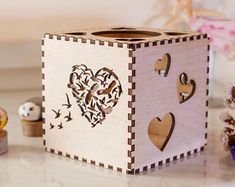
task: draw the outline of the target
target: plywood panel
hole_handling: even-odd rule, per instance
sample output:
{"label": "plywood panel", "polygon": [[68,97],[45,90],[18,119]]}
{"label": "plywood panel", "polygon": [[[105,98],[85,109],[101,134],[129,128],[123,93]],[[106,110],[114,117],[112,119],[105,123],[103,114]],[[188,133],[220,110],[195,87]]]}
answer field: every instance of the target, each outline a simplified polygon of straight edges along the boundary
{"label": "plywood panel", "polygon": [[[207,110],[206,102],[207,98],[206,94],[208,73],[207,75],[207,58],[208,54],[207,47],[208,39],[203,39],[201,40],[197,40],[164,45],[160,45],[153,47],[137,49],[134,54],[136,58],[136,104],[135,102],[136,113],[135,118],[136,122],[135,135],[136,133],[135,144],[136,150],[134,167],[142,169],[145,165],[149,167],[154,162],[157,166],[159,161],[163,161],[163,164],[169,157],[172,161],[174,156],[180,157],[181,154],[187,155],[189,151],[193,152],[195,148],[199,150],[206,142],[205,137],[206,110]],[[169,112],[173,113],[175,117],[175,127],[167,145],[163,151],[159,150],[151,141],[147,134],[150,121],[155,117],[163,118],[163,116]],[[180,103],[177,94],[177,80],[179,76],[183,72],[187,74],[189,79],[193,79],[196,83],[196,89],[193,96],[183,103]],[[162,57],[165,53],[169,53],[171,57],[171,65],[167,77],[160,76],[159,74],[154,71],[154,65],[156,60]]]}
{"label": "plywood panel", "polygon": [[[45,109],[44,117],[45,123],[44,127],[46,132],[44,136],[46,143],[47,150],[77,159],[81,160],[85,160],[90,163],[95,163],[104,167],[111,165],[114,169],[121,168],[126,169],[127,165],[127,127],[128,121],[127,117],[128,109],[127,105],[128,101],[127,87],[128,67],[129,60],[127,48],[117,48],[104,45],[95,45],[78,42],[73,42],[65,41],[62,37],[62,40],[55,40],[46,38],[44,41],[44,49],[45,53],[43,59],[44,64],[43,73],[45,76],[43,82],[45,89],[43,92],[45,99],[44,105]],[[94,74],[102,68],[105,67],[115,72],[120,82],[122,89],[122,93],[117,104],[103,122],[92,128],[92,124],[83,116],[78,104],[72,94],[72,90],[68,87],[70,74],[72,73],[72,66],[84,64],[93,71]],[[69,108],[61,105],[67,102],[66,93],[72,106]],[[65,117],[71,112],[72,121],[66,122]],[[51,110],[55,110],[58,114],[55,120],[56,114]]]}

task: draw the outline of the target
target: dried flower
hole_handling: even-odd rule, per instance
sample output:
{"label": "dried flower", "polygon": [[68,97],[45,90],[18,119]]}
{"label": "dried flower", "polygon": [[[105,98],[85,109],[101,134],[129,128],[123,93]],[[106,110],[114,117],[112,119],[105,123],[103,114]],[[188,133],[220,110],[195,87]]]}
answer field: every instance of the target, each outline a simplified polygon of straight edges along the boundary
{"label": "dried flower", "polygon": [[[232,157],[235,161],[235,118],[228,112],[224,112],[220,115],[219,119],[225,123],[226,123],[225,127],[220,137],[220,139],[222,143],[225,150],[230,151],[231,151]],[[226,91],[226,95],[224,101],[224,103],[227,108],[234,109],[235,107],[235,85],[229,85]]]}
{"label": "dried flower", "polygon": [[228,135],[224,132],[222,132],[220,138],[220,139],[222,143],[225,148],[228,147],[229,139]]}
{"label": "dried flower", "polygon": [[230,128],[226,127],[224,131],[221,133],[220,138],[221,141],[223,146],[226,151],[229,151],[232,146],[235,146],[235,130]]}
{"label": "dried flower", "polygon": [[222,121],[228,124],[229,125],[235,126],[235,120],[231,115],[229,112],[225,112],[221,113],[220,117],[219,117],[221,121]]}
{"label": "dried flower", "polygon": [[227,135],[228,135],[230,139],[233,138],[234,134],[235,136],[235,130],[230,128],[225,128],[230,130],[227,130]]}
{"label": "dried flower", "polygon": [[228,113],[230,112],[224,112],[222,114],[221,112],[219,119],[220,117],[220,121],[221,120],[224,122],[232,119],[232,116]]}
{"label": "dried flower", "polygon": [[220,136],[220,139],[224,147],[227,146],[228,146],[228,142],[229,140],[228,135],[224,132],[222,132]]}
{"label": "dried flower", "polygon": [[229,85],[227,88],[225,93],[226,93],[225,99],[224,100],[224,104],[227,108],[234,109],[235,107],[235,85]]}

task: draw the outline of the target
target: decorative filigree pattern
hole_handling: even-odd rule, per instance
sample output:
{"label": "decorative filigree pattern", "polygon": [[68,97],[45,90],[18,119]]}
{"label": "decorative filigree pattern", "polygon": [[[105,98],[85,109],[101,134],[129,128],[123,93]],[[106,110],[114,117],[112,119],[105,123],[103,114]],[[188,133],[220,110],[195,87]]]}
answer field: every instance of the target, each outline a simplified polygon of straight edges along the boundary
{"label": "decorative filigree pattern", "polygon": [[103,68],[99,70],[94,74],[93,74],[92,70],[87,68],[84,64],[78,65],[73,66],[72,71],[70,75],[68,87],[72,89],[72,93],[77,102],[78,105],[81,111],[83,116],[92,124],[92,127],[94,127],[98,124],[103,122],[108,114],[112,112],[113,108],[118,102],[120,96],[122,92],[122,88],[117,76],[113,71],[107,68]]}

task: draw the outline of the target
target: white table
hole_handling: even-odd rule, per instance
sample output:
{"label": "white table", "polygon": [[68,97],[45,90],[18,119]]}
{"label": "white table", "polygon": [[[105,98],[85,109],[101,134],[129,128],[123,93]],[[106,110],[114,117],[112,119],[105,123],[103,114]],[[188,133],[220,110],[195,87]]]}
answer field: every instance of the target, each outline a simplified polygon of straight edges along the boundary
{"label": "white table", "polygon": [[223,109],[210,109],[209,116],[209,130],[208,145],[205,151],[189,157],[150,171],[136,175],[128,175],[101,168],[78,161],[45,152],[43,148],[41,138],[30,138],[22,136],[22,130],[19,118],[17,114],[18,107],[22,101],[36,95],[40,95],[40,91],[24,91],[20,92],[12,92],[0,93],[0,105],[8,111],[9,117],[9,121],[6,129],[9,134],[9,151],[7,154],[0,156],[0,187],[51,187],[55,186],[62,187],[78,187],[97,186],[95,187],[118,186],[123,187],[128,186],[132,187],[144,186],[148,187],[152,186],[159,187],[174,187],[225,186],[235,187],[235,161],[232,160],[230,154],[224,152],[219,140],[219,135],[223,126],[218,119],[218,115]]}

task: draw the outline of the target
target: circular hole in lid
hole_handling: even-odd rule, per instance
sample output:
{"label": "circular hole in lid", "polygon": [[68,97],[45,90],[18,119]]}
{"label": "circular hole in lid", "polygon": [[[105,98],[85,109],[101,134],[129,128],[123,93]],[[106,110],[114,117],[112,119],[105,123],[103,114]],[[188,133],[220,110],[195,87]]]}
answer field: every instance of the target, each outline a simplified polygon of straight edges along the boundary
{"label": "circular hole in lid", "polygon": [[103,31],[93,32],[92,35],[104,37],[115,38],[124,38],[128,39],[135,38],[144,38],[160,36],[161,34],[161,33],[150,31],[131,30],[112,30],[110,31]]}
{"label": "circular hole in lid", "polygon": [[118,39],[114,39],[120,41],[126,41],[131,42],[142,41],[146,39],[138,38],[128,38],[130,39],[124,38],[116,38]]}
{"label": "circular hole in lid", "polygon": [[185,35],[189,33],[177,32],[163,32],[167,35],[174,36],[181,35]]}
{"label": "circular hole in lid", "polygon": [[68,33],[64,33],[64,34],[73,35],[77,35],[75,36],[82,35],[86,35],[86,33],[84,32],[72,32]]}
{"label": "circular hole in lid", "polygon": [[110,29],[117,30],[135,30],[135,28],[127,27],[115,27]]}

